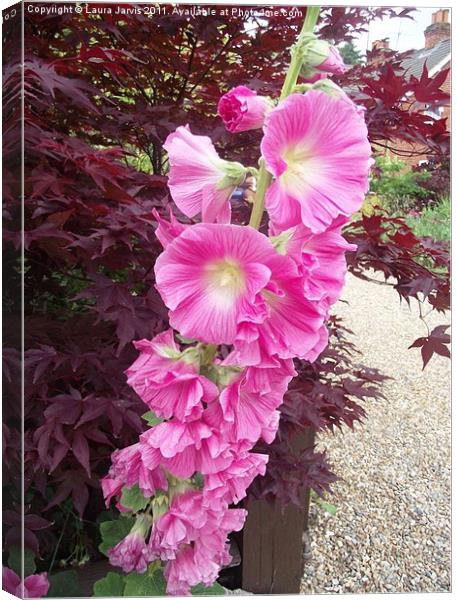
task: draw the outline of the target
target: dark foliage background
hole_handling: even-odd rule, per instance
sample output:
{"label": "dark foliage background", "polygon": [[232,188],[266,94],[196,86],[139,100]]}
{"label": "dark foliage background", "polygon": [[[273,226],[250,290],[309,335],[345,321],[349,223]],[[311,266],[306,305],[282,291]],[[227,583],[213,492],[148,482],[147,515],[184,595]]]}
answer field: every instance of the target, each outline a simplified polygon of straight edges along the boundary
{"label": "dark foliage background", "polygon": [[[26,14],[25,113],[25,439],[26,543],[48,569],[56,561],[79,563],[97,556],[97,517],[103,509],[98,481],[106,472],[112,450],[133,443],[143,426],[140,416],[145,409],[125,382],[124,371],[136,355],[130,341],[154,335],[166,327],[166,311],[154,287],[153,264],[161,250],[154,236],[153,207],[165,212],[170,201],[166,183],[166,158],[161,144],[178,125],[189,123],[194,133],[210,135],[222,155],[251,165],[258,161],[259,131],[230,136],[215,113],[220,94],[241,83],[268,95],[277,95],[288,63],[288,49],[294,41],[304,16],[283,15],[246,22],[241,16],[212,16],[196,18],[174,14],[97,15],[84,13],[59,15]],[[272,446],[261,449],[271,454],[267,476],[255,482],[251,494],[295,502],[306,485],[322,493],[334,479],[325,456],[310,449],[298,452],[290,441],[309,425],[319,431],[352,424],[364,418],[363,399],[381,396],[382,375],[359,363],[355,342],[336,316],[330,321],[331,344],[315,364],[298,363],[299,377],[294,381],[283,405],[280,432]],[[444,120],[434,121],[402,100],[410,90],[422,103],[445,102],[441,77],[405,80],[394,52],[385,61],[367,66],[355,65],[339,82],[365,107],[370,138],[375,150],[405,140],[426,144],[429,153],[441,161],[447,155],[449,142]],[[351,272],[367,278],[372,268],[392,278],[398,293],[407,301],[427,298],[438,311],[447,309],[449,301],[448,253],[446,246],[416,238],[404,222],[379,213],[349,225],[346,235],[360,247],[349,259]],[[20,348],[16,340],[22,307],[13,286],[19,277],[17,254],[22,238],[17,222],[17,180],[5,177],[4,199],[6,306],[4,370],[7,401],[5,435],[5,493],[12,507],[5,524],[6,550],[18,542],[18,512],[20,501],[16,484],[20,442]],[[341,8],[325,8],[320,21],[322,36],[339,44],[364,29],[371,19],[394,14],[393,9]],[[448,336],[444,331],[427,333],[419,342],[426,363],[433,352],[446,355]],[[17,68],[5,65],[4,86],[10,93],[11,120],[17,123]],[[12,173],[17,155],[13,127],[6,135],[6,164]],[[242,202],[233,208],[236,221],[246,223],[250,208]]]}

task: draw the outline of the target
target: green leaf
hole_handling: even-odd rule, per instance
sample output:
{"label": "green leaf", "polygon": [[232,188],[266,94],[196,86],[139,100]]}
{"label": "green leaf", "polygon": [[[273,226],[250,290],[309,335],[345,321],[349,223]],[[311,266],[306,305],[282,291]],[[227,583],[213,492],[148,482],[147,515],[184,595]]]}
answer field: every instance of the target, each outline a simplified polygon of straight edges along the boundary
{"label": "green leaf", "polygon": [[321,501],[320,504],[321,508],[325,511],[334,516],[337,514],[337,510],[338,510],[336,506],[332,504],[328,503],[324,501]]}
{"label": "green leaf", "polygon": [[82,595],[79,582],[75,571],[64,571],[58,572],[49,576],[50,587],[47,596],[61,598],[61,597],[70,598],[74,598]]}
{"label": "green leaf", "polygon": [[102,522],[110,520],[111,521],[116,519],[120,516],[118,511],[110,510],[104,510],[99,513],[96,519],[96,522],[99,526]]}
{"label": "green leaf", "polygon": [[113,597],[122,597],[124,594],[125,583],[124,576],[120,575],[119,573],[109,572],[105,577],[99,580],[95,583],[93,588],[94,596]]}
{"label": "green leaf", "polygon": [[209,587],[204,586],[203,584],[199,584],[191,589],[191,594],[198,596],[204,595],[203,596],[207,595],[211,596],[218,595],[226,595],[226,589],[217,582]]}
{"label": "green leaf", "polygon": [[203,489],[204,483],[204,479],[203,475],[199,472],[197,472],[192,476],[191,480],[194,485],[199,489]]}
{"label": "green leaf", "polygon": [[[8,564],[11,569],[17,574],[21,574],[22,556],[21,547],[16,545],[9,550]],[[24,576],[26,577],[30,575],[35,573],[36,568],[35,561],[35,556],[32,550],[26,547],[24,549]]]}
{"label": "green leaf", "polygon": [[124,593],[125,596],[166,596],[166,582],[161,569],[156,569],[151,573],[140,574],[135,572],[128,574],[125,578],[126,583]]}
{"label": "green leaf", "polygon": [[177,332],[176,336],[178,340],[184,344],[193,344],[197,342],[197,340],[191,338],[187,338],[178,333]]}
{"label": "green leaf", "polygon": [[142,415],[142,417],[147,423],[150,427],[152,427],[164,421],[160,418],[152,411],[149,411]]}
{"label": "green leaf", "polygon": [[148,504],[150,500],[149,498],[145,498],[139,487],[137,483],[131,488],[123,487],[120,501],[123,507],[130,509],[134,512],[138,512],[144,509]]}
{"label": "green leaf", "polygon": [[135,522],[135,518],[130,516],[120,516],[118,519],[110,521],[105,521],[100,524],[100,530],[102,541],[99,546],[100,551],[107,556],[108,554],[108,550],[112,548],[125,537],[126,537],[132,528]]}

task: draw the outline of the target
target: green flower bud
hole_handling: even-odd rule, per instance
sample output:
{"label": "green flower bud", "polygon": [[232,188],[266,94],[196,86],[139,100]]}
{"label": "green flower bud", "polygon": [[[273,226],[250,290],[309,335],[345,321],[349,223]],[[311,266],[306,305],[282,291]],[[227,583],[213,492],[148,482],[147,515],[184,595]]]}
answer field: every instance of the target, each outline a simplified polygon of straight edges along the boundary
{"label": "green flower bud", "polygon": [[222,167],[225,172],[225,176],[217,183],[217,189],[224,189],[230,187],[236,188],[244,182],[247,173],[247,169],[240,163],[236,162],[227,161],[223,160],[225,161],[220,161],[223,163]]}
{"label": "green flower bud", "polygon": [[276,236],[270,236],[270,240],[272,244],[278,253],[282,255],[287,255],[287,245],[292,237],[293,233],[292,228],[283,232]]}

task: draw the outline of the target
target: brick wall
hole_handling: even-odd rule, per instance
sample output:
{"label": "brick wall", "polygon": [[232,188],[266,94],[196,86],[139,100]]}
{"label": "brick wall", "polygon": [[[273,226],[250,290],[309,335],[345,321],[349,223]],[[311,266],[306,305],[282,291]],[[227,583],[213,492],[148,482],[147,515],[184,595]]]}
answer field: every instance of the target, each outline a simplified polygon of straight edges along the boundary
{"label": "brick wall", "polygon": [[[416,144],[415,145],[399,140],[398,142],[392,145],[397,149],[408,152],[420,152],[421,154],[410,157],[408,156],[398,156],[403,161],[410,167],[416,166],[417,164],[426,159],[427,152],[427,148],[428,147]],[[451,109],[450,105],[444,107],[440,118],[447,118],[447,130],[450,131],[451,127],[450,119],[451,115]],[[451,94],[451,71],[449,71],[448,75],[442,86],[443,91]],[[450,64],[449,62],[444,68],[449,68]]]}

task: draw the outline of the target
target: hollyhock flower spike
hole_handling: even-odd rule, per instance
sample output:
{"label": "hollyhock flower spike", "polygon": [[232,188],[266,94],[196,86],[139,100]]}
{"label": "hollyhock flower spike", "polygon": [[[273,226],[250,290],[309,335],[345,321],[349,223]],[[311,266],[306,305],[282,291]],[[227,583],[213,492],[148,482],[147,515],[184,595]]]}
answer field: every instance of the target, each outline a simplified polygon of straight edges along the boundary
{"label": "hollyhock flower spike", "polygon": [[261,128],[264,122],[265,116],[269,110],[273,109],[273,103],[269,98],[258,96],[255,92],[244,86],[237,86],[221,97],[218,104],[218,113],[228,131],[235,133]]}
{"label": "hollyhock flower spike", "polygon": [[364,120],[353,104],[337,97],[331,97],[322,91],[312,90],[303,95],[292,94],[270,113],[265,123],[265,135],[261,144],[261,151],[268,170],[276,177],[266,193],[266,207],[275,233],[302,223],[314,233],[325,231],[338,215],[350,216],[360,208],[368,187],[368,174],[371,163],[371,149],[367,137],[367,130]]}
{"label": "hollyhock flower spike", "polygon": [[[169,311],[170,329],[151,339],[134,343],[141,354],[127,372],[128,382],[159,419],[148,420],[149,428],[141,435],[138,443],[113,453],[111,470],[101,483],[106,501],[117,496],[119,509],[137,513],[135,527],[109,553],[111,564],[144,573],[151,562],[166,562],[164,569],[168,594],[188,595],[196,584],[213,585],[222,567],[231,563],[228,533],[242,529],[247,514],[244,510],[228,508],[242,500],[256,477],[264,475],[269,456],[252,451],[260,439],[271,444],[277,434],[280,416],[279,407],[295,373],[293,358],[315,360],[327,343],[326,319],[330,306],[340,296],[345,274],[345,251],[354,249],[341,235],[342,226],[363,200],[371,158],[363,114],[340,88],[321,76],[343,71],[341,57],[325,42],[319,42],[312,33],[320,9],[308,6],[304,28],[292,52],[292,60],[277,108],[242,85],[222,96],[217,110],[230,132],[244,131],[265,125],[250,226],[230,225],[230,196],[249,171],[237,163],[221,160],[208,137],[193,135],[187,127],[180,127],[165,141],[170,161],[169,187],[177,205],[190,219],[200,213],[204,223],[182,226],[171,213],[169,223],[155,211],[156,233],[165,250],[155,264],[156,286]],[[147,501],[135,510],[122,506],[123,488],[137,485]],[[271,239],[256,231],[262,221],[265,200],[269,214]],[[317,81],[296,86],[300,67]],[[175,342],[174,329],[181,334],[182,347]],[[229,355],[220,345],[232,345]],[[304,96],[294,92],[308,90]]]}
{"label": "hollyhock flower spike", "polygon": [[2,586],[5,591],[19,598],[41,598],[47,595],[49,588],[49,583],[47,573],[36,574],[27,576],[22,584],[20,577],[13,571],[7,567],[3,566],[2,573]]}
{"label": "hollyhock flower spike", "polygon": [[240,163],[226,161],[219,157],[209,137],[192,134],[189,128],[181,126],[167,137],[164,147],[168,154],[170,166],[168,185],[173,199],[177,206],[187,217],[192,218],[201,213],[203,222],[216,222],[229,223],[231,214],[230,198],[235,188],[245,180],[246,170]]}

